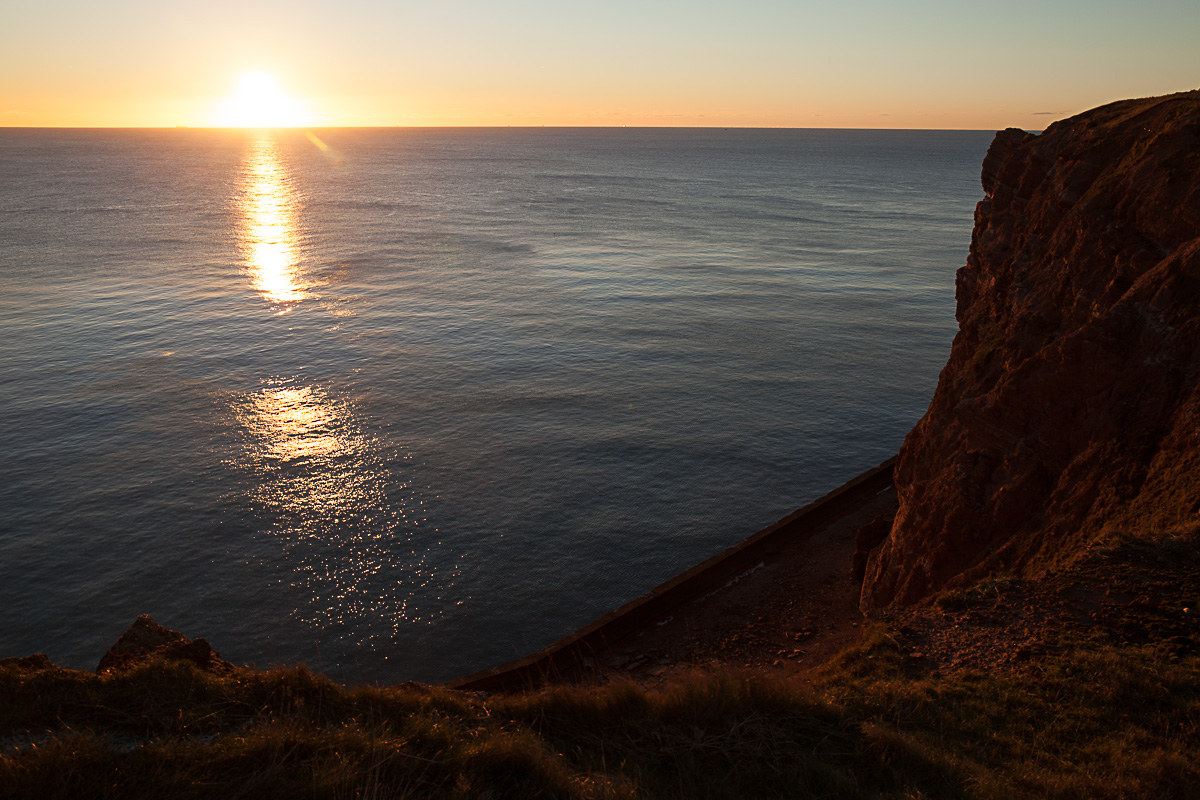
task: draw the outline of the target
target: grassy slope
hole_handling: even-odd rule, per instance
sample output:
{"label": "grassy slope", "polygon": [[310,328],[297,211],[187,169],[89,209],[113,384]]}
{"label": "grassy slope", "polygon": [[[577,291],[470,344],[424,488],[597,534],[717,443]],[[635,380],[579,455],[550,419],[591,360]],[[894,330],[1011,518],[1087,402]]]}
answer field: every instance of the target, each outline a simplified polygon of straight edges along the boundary
{"label": "grassy slope", "polygon": [[474,696],[417,686],[346,689],[301,669],[213,677],[183,663],[146,665],[126,674],[102,677],[76,671],[0,672],[0,793],[5,797],[664,797],[691,798],[806,797],[1193,797],[1200,780],[1200,637],[1181,608],[1200,599],[1199,528],[1138,537],[1116,533],[1032,595],[1020,582],[998,582],[946,599],[946,626],[963,611],[1014,601],[1060,604],[1086,588],[1106,587],[1119,602],[1094,601],[1092,616],[1062,612],[1035,657],[1009,669],[941,673],[908,657],[901,632],[875,622],[859,644],[809,680],[728,672],[691,672],[659,688],[620,682],[597,688],[556,688],[525,696]]}

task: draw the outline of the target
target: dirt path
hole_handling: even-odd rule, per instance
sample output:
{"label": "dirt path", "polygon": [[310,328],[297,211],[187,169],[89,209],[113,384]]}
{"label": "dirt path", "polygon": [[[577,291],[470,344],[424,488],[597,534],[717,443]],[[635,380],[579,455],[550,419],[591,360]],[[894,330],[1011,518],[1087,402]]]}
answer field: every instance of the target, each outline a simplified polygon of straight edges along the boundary
{"label": "dirt path", "polygon": [[652,681],[675,668],[716,664],[796,672],[821,662],[857,638],[862,617],[858,610],[858,588],[851,578],[856,533],[861,526],[896,509],[896,496],[892,481],[893,459],[889,459],[777,522],[557,642],[529,656],[446,683],[447,687],[471,691],[520,691],[551,683],[604,681],[623,674]]}
{"label": "dirt path", "polygon": [[863,617],[858,608],[858,585],[850,579],[856,529],[882,514],[895,512],[896,492],[890,487],[853,512],[767,553],[760,562],[715,590],[678,607],[673,614],[626,635],[583,662],[593,678],[608,678],[621,672],[642,680],[668,675],[673,668],[712,665],[726,665],[797,672],[818,664],[857,639]]}

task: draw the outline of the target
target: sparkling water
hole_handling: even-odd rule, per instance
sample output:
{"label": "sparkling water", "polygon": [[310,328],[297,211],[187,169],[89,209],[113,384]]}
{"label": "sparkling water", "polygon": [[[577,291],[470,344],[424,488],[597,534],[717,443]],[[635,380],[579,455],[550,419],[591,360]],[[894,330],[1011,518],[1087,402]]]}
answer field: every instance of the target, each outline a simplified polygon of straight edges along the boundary
{"label": "sparkling water", "polygon": [[309,132],[0,129],[0,656],[44,651],[61,664],[89,668],[139,613],[211,643],[230,661],[263,665],[304,661],[345,681],[445,680],[540,648],[891,456],[927,406],[954,333],[953,272],[965,261],[987,132],[657,129],[343,129]]}

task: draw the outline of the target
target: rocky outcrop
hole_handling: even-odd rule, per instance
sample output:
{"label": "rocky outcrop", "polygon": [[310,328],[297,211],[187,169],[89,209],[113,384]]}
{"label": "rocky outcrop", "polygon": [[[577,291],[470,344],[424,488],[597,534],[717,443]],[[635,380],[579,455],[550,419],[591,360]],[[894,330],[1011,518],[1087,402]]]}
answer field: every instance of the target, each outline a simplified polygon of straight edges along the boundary
{"label": "rocky outcrop", "polygon": [[167,628],[157,623],[148,615],[141,615],[102,658],[96,670],[98,674],[127,669],[154,659],[190,661],[203,670],[217,674],[225,674],[236,669],[232,664],[222,659],[204,639],[189,639],[179,632]]}
{"label": "rocky outcrop", "polygon": [[871,554],[888,536],[894,523],[895,513],[887,513],[876,517],[866,524],[859,527],[855,533],[855,550],[852,560],[852,566],[851,577],[852,581],[861,583],[864,578]]}
{"label": "rocky outcrop", "polygon": [[9,668],[23,672],[59,669],[45,653],[36,653],[28,656],[0,658],[0,669]]}
{"label": "rocky outcrop", "polygon": [[869,556],[862,591],[863,608],[908,602],[1000,568],[1033,573],[1069,557],[1105,526],[1167,527],[1200,524],[1200,208],[1200,90],[1165,97],[1114,103],[1057,123],[1038,136],[1011,128],[996,135],[982,166],[983,199],[978,203],[968,264],[957,272],[957,335],[928,412],[906,438],[895,469],[900,508],[888,536]]}

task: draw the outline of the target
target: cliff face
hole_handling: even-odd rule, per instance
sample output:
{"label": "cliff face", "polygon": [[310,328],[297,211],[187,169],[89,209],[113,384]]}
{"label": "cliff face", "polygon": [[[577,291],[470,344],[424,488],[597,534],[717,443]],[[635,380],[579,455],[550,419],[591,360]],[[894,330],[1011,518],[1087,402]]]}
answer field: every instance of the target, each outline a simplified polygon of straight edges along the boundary
{"label": "cliff face", "polygon": [[1200,90],[1159,98],[1117,102],[1056,123],[1038,137],[1012,128],[997,135],[982,165],[983,200],[978,203],[968,264],[957,273],[957,317],[960,327],[928,412],[907,437],[899,455],[896,478],[901,508],[886,539],[869,556],[862,592],[863,609],[895,602],[906,603],[1000,567],[1035,572],[1077,551],[1105,525],[1173,527],[1200,524],[1200,198]]}

